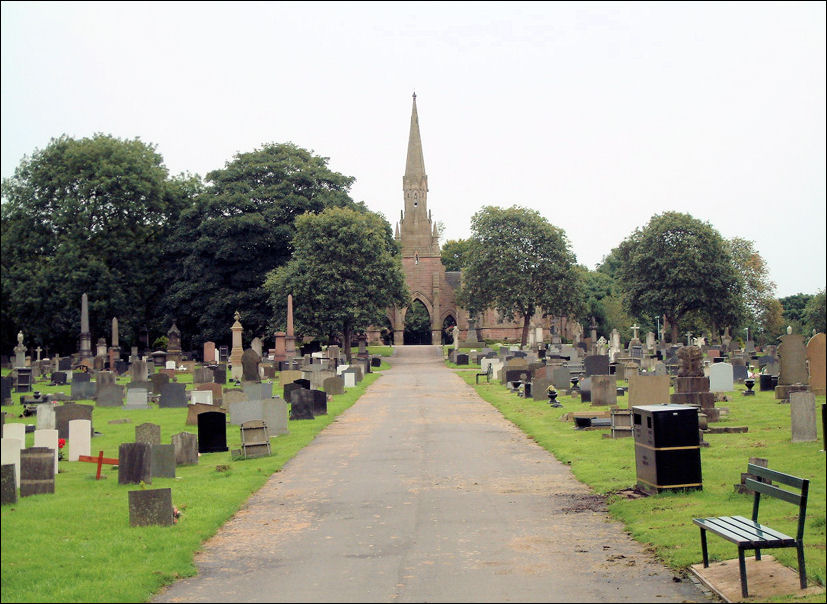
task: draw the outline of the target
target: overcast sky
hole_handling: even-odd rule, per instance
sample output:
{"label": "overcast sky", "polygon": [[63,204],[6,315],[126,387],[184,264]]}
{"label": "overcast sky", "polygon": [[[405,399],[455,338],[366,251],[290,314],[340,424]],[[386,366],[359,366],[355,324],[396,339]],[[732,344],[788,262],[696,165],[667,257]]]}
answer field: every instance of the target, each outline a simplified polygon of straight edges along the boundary
{"label": "overcast sky", "polygon": [[329,159],[331,169],[356,178],[351,195],[396,224],[403,205],[402,190],[412,93],[416,92],[432,216],[446,225],[442,241],[469,237],[471,215],[484,205],[533,207],[567,234],[579,263],[592,268],[628,235],[662,211],[679,210],[712,224],[723,236],[750,239],[768,263],[778,298],[825,287],[825,71],[825,2],[644,3],[402,3],[2,2],[2,178],[12,176],[21,159],[63,134],[80,139],[99,132],[155,144],[171,173],[205,174],[266,143],[292,142]]}

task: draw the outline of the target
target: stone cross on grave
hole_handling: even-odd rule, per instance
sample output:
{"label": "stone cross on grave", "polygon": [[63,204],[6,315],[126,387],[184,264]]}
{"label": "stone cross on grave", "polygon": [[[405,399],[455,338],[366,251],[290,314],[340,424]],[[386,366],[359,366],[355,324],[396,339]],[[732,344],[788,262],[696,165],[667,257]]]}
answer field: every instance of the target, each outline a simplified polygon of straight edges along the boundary
{"label": "stone cross on grave", "polygon": [[684,334],[687,338],[687,346],[690,346],[691,344],[691,339],[692,333],[688,331]]}
{"label": "stone cross on grave", "polygon": [[633,339],[638,339],[638,337],[637,333],[640,328],[637,324],[633,325],[632,324],[631,328],[633,332]]}
{"label": "stone cross on grave", "polygon": [[596,331],[597,327],[597,324],[595,319],[593,315],[591,318],[591,322],[590,326],[591,330],[591,338],[593,342],[597,339]]}
{"label": "stone cross on grave", "polygon": [[42,350],[42,349],[39,345],[35,350],[35,351],[37,354],[36,361],[40,361],[41,360],[40,357]]}

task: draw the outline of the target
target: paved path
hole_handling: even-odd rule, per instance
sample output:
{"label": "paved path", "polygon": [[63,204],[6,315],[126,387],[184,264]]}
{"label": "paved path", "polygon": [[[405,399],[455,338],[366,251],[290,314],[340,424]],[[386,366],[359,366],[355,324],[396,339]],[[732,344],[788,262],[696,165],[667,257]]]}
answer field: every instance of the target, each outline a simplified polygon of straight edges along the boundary
{"label": "paved path", "polygon": [[176,583],[158,596],[155,602],[709,602],[691,580],[675,581],[673,573],[656,562],[607,515],[602,500],[573,478],[568,468],[518,430],[441,362],[440,347],[398,347],[390,369],[352,406],[267,482],[196,556],[199,576]]}

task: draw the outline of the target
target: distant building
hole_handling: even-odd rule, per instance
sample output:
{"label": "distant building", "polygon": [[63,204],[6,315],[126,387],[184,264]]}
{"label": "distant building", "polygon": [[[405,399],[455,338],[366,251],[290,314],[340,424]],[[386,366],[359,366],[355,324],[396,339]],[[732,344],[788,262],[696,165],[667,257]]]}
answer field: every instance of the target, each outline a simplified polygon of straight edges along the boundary
{"label": "distant building", "polygon": [[[519,343],[522,333],[522,322],[501,322],[496,311],[490,309],[476,318],[476,334],[468,335],[469,319],[468,313],[456,304],[455,291],[461,281],[461,271],[446,271],[441,259],[438,229],[427,206],[428,181],[425,168],[415,95],[414,93],[405,171],[403,178],[404,208],[395,229],[395,237],[401,244],[402,265],[412,300],[421,302],[428,314],[430,321],[430,335],[422,333],[410,343],[440,344],[453,325],[460,327],[460,341],[489,339]],[[387,315],[395,346],[405,344],[405,317],[410,308],[389,308]],[[538,313],[530,322],[529,342],[538,342],[538,334],[544,342],[551,339],[552,318],[542,318]],[[570,338],[567,322],[564,318],[558,321],[563,338]],[[372,330],[372,340],[378,339],[379,331]]]}

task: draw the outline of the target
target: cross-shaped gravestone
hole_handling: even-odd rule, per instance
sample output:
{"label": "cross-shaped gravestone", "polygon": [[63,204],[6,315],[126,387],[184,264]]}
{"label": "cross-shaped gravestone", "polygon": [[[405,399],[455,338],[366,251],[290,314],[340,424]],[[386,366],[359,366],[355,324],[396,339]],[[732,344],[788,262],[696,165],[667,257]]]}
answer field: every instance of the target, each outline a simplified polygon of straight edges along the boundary
{"label": "cross-shaped gravestone", "polygon": [[39,345],[35,350],[35,351],[37,354],[36,362],[41,360],[40,357],[42,350],[42,349]]}
{"label": "cross-shaped gravestone", "polygon": [[633,332],[633,339],[637,339],[638,337],[637,333],[640,328],[636,323],[635,325],[631,326],[631,328]]}
{"label": "cross-shaped gravestone", "polygon": [[687,346],[690,346],[691,344],[691,339],[692,333],[688,331],[684,334],[687,338]]}

